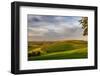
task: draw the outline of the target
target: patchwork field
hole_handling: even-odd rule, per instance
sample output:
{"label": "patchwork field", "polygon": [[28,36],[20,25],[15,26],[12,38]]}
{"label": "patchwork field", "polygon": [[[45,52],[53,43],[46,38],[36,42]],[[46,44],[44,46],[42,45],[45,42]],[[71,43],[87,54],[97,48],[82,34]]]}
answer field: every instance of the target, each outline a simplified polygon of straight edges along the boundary
{"label": "patchwork field", "polygon": [[50,60],[65,59],[76,59],[87,58],[88,56],[87,41],[77,40],[68,40],[64,41],[36,41],[28,42],[28,46],[29,44],[28,49],[28,59],[29,61],[40,60]]}

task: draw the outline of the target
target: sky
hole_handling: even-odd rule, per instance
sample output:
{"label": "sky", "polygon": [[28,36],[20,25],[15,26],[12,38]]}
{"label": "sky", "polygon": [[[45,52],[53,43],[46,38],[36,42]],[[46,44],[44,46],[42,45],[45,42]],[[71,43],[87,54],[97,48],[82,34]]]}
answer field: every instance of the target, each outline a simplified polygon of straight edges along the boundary
{"label": "sky", "polygon": [[28,14],[27,17],[28,21],[27,19],[28,23],[28,41],[51,41],[66,40],[81,40],[83,39],[82,30],[83,32],[82,25],[80,25],[79,20],[83,17],[79,16],[61,16],[45,15],[38,15]]}

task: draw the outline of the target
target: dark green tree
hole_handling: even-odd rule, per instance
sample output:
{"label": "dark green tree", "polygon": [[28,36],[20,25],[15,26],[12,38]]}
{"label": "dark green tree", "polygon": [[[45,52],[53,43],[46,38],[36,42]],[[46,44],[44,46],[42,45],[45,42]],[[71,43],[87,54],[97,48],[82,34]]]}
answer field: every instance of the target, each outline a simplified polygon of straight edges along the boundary
{"label": "dark green tree", "polygon": [[79,21],[82,26],[83,32],[83,36],[89,35],[88,34],[88,17],[81,17],[83,18]]}

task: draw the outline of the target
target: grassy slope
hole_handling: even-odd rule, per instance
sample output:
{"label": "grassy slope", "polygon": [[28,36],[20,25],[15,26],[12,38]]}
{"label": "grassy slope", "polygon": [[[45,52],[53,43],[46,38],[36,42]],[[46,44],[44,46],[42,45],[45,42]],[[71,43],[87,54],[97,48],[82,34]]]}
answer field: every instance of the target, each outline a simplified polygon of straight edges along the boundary
{"label": "grassy slope", "polygon": [[87,48],[80,48],[82,49],[77,49],[68,51],[58,52],[47,54],[41,56],[31,57],[30,56],[29,60],[46,60],[59,59],[76,59],[83,58],[87,58]]}
{"label": "grassy slope", "polygon": [[56,42],[55,43],[47,45],[46,43],[42,49],[43,50],[48,52],[49,53],[58,52],[65,51],[69,50],[67,51],[72,50],[82,48],[88,47],[87,46],[87,45],[86,41],[76,40],[70,40],[66,41]]}
{"label": "grassy slope", "polygon": [[[36,49],[41,48],[41,50],[39,51],[43,52],[47,52],[44,54],[39,55],[41,56],[36,56],[28,57],[28,60],[47,60],[62,59],[74,59],[87,58],[87,54],[88,56],[87,51],[87,42],[86,41],[78,40],[66,40],[68,41],[51,42],[53,43],[49,42],[45,42],[43,45],[43,42],[40,42],[36,43],[32,42],[32,45],[36,44],[40,46],[35,49],[36,52]],[[34,49],[33,50],[34,52]]]}

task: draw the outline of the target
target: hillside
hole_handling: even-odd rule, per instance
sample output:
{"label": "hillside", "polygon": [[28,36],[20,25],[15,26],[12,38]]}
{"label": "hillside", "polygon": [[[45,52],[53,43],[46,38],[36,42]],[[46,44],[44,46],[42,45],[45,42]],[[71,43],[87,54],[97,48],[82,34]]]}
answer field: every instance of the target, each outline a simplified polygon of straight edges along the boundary
{"label": "hillside", "polygon": [[36,42],[29,42],[29,47],[28,56],[28,60],[46,60],[50,59],[48,60],[57,59],[74,59],[87,58],[87,41],[77,40],[68,40],[64,41],[55,41],[49,42],[51,41],[43,42],[38,42],[40,41]]}

